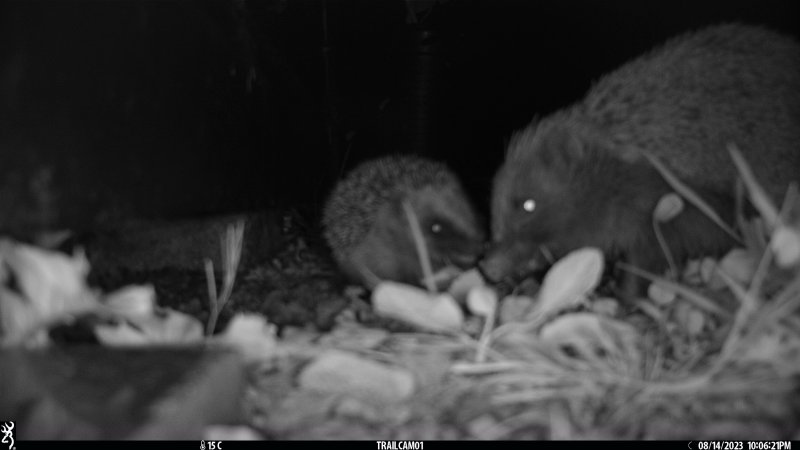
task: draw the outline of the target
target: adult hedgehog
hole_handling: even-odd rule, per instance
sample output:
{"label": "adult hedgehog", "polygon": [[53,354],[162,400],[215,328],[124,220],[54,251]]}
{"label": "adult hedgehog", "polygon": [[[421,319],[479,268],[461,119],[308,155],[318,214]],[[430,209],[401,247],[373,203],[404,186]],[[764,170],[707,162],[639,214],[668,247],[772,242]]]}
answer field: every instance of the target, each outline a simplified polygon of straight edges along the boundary
{"label": "adult hedgehog", "polygon": [[410,225],[402,203],[407,202],[419,221],[434,271],[450,265],[465,267],[473,265],[482,252],[485,236],[478,219],[458,179],[444,164],[416,156],[389,156],[361,163],[336,185],[325,205],[323,217],[324,235],[339,266],[350,279],[371,288],[380,280],[390,280],[420,285],[423,276]]}
{"label": "adult hedgehog", "polygon": [[[774,201],[781,201],[790,182],[800,179],[800,46],[794,39],[763,28],[738,24],[724,24],[681,35],[598,80],[581,102],[534,122],[511,138],[506,159],[495,178],[492,205],[493,249],[481,265],[488,278],[498,280],[545,265],[546,254],[557,257],[582,246],[597,246],[612,258],[620,258],[650,270],[662,270],[667,264],[653,231],[652,212],[661,197],[672,190],[642,154],[650,153],[702,197],[729,223],[734,219],[736,171],[726,147],[734,142]],[[692,206],[662,227],[672,254],[679,260],[698,255],[721,253],[733,245],[732,239]]]}

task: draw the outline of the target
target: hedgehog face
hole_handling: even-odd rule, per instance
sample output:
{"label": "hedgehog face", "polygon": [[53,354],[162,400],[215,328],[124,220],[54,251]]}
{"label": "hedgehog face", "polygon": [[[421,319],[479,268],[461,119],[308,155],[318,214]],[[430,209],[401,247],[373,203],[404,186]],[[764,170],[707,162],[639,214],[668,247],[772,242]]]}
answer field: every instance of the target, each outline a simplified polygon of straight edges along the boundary
{"label": "hedgehog face", "polygon": [[574,249],[588,245],[606,247],[612,245],[605,241],[604,233],[609,223],[610,209],[602,206],[609,204],[603,199],[614,194],[602,192],[601,188],[610,183],[598,181],[604,166],[600,152],[589,148],[566,129],[551,128],[543,130],[528,129],[514,137],[510,145],[507,159],[495,178],[492,205],[492,248],[481,266],[487,277],[494,281],[538,269]]}
{"label": "hedgehog face", "polygon": [[390,280],[419,285],[424,277],[410,225],[403,205],[406,201],[414,213],[421,229],[430,261],[434,272],[448,266],[464,268],[474,265],[483,251],[485,235],[470,204],[459,187],[448,187],[449,183],[445,185],[430,185],[397,196],[378,209],[373,225],[358,245],[353,247],[344,262],[345,270],[371,285],[378,280]]}
{"label": "hedgehog face", "polygon": [[[420,224],[434,271],[449,265],[465,268],[473,266],[483,251],[485,235],[479,219],[461,187],[448,183],[440,186],[427,186],[417,190],[405,197],[416,214]],[[413,237],[409,234],[409,242],[413,249]],[[400,217],[406,217],[404,212]]]}
{"label": "hedgehog face", "polygon": [[337,185],[326,203],[323,218],[324,233],[333,255],[342,270],[352,279],[370,287],[383,279],[420,285],[422,270],[404,205],[409,203],[421,227],[424,240],[435,271],[448,265],[467,266],[474,264],[483,249],[484,232],[457,178],[444,164],[412,155],[394,155],[364,162],[354,169]]}

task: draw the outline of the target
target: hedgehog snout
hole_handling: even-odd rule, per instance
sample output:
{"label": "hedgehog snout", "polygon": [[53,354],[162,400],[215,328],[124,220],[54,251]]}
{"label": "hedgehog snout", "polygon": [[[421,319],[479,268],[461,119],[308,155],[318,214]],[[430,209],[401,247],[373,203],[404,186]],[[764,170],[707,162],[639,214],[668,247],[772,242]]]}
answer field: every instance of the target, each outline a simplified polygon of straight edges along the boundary
{"label": "hedgehog snout", "polygon": [[470,268],[475,266],[482,256],[482,252],[477,252],[473,249],[467,249],[453,252],[447,255],[447,259],[454,265],[460,268]]}
{"label": "hedgehog snout", "polygon": [[514,282],[543,269],[550,264],[543,246],[517,241],[506,241],[494,244],[479,262],[477,267],[482,276],[489,282],[495,284],[506,282]]}

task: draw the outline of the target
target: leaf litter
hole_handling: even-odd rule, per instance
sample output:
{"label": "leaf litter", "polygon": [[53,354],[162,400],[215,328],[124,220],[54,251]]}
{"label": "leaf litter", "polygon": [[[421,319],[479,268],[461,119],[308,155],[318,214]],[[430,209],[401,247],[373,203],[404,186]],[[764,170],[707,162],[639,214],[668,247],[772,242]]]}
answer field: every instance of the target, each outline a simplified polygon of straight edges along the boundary
{"label": "leaf litter", "polygon": [[[80,252],[70,256],[6,240],[0,242],[0,312],[3,347],[48,345],[47,328],[88,314],[98,316],[94,331],[103,345],[221,345],[238,349],[250,366],[250,381],[242,402],[246,412],[245,428],[208,430],[215,435],[293,439],[549,439],[798,439],[800,407],[796,394],[800,377],[800,273],[797,256],[800,239],[797,196],[790,195],[781,212],[769,206],[757,192],[753,198],[767,218],[741,230],[745,247],[733,250],[719,261],[708,259],[690,262],[680,276],[663,277],[626,268],[651,282],[647,297],[632,305],[596,293],[604,268],[603,254],[592,248],[578,249],[554,263],[539,288],[500,299],[475,270],[457,275],[449,292],[438,292],[432,283],[424,290],[383,280],[371,293],[375,312],[409,324],[410,332],[392,332],[363,325],[348,307],[338,316],[332,333],[289,327],[279,334],[268,318],[258,314],[235,314],[222,333],[203,335],[215,326],[159,305],[151,285],[133,285],[105,294],[87,286],[88,264]],[[221,310],[234,287],[237,238],[226,237],[234,253],[224,257],[222,296],[216,297],[216,282],[209,277],[209,302]],[[680,212],[679,202],[672,197],[662,205],[664,220]]]}

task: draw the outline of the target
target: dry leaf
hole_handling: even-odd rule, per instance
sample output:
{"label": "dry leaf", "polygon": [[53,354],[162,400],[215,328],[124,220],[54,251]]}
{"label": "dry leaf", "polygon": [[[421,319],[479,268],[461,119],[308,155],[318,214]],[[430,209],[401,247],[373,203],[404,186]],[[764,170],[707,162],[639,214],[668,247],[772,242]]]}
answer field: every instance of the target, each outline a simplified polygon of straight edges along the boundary
{"label": "dry leaf", "polygon": [[472,289],[479,286],[485,286],[485,282],[480,272],[476,269],[472,269],[461,273],[452,283],[448,289],[448,293],[459,302],[466,300],[467,296]]}
{"label": "dry leaf", "polygon": [[468,309],[474,314],[484,317],[489,317],[494,315],[496,310],[498,301],[496,292],[491,288],[483,286],[478,286],[470,290],[467,300]]}
{"label": "dry leaf", "polygon": [[725,288],[727,286],[723,280],[716,274],[720,263],[712,258],[706,257],[700,262],[700,274],[702,282],[708,287],[714,290],[719,290]]}
{"label": "dry leaf", "polygon": [[584,300],[585,296],[593,290],[599,282],[603,271],[604,261],[602,252],[595,248],[583,248],[570,253],[554,264],[545,277],[538,298],[537,313],[545,315],[555,313],[572,307]]}
{"label": "dry leaf", "polygon": [[503,438],[508,436],[511,430],[507,426],[500,422],[489,414],[484,414],[474,419],[467,423],[466,427],[469,431],[471,437],[484,440],[502,440]]}
{"label": "dry leaf", "polygon": [[[18,345],[28,338],[27,345],[42,345],[47,342],[46,327],[48,323],[59,320],[67,315],[88,312],[95,308],[98,304],[96,296],[88,287],[85,280],[89,267],[85,255],[80,251],[71,256],[58,252],[47,250],[24,244],[18,244],[8,240],[0,240],[0,314],[4,332],[3,345]],[[16,282],[13,287],[8,285],[10,278]]]}
{"label": "dry leaf", "polygon": [[620,307],[619,301],[613,298],[601,298],[595,300],[591,302],[591,307],[592,311],[598,314],[606,316],[613,317],[619,313]]}
{"label": "dry leaf", "polygon": [[138,286],[132,285],[120,289],[106,296],[105,306],[107,310],[116,314],[119,318],[124,319],[113,325],[103,324],[95,326],[95,332],[101,343],[113,346],[166,345],[193,343],[198,343],[202,341],[202,326],[198,320],[191,316],[169,309],[161,309],[157,307],[155,288],[151,285],[144,285]]}
{"label": "dry leaf", "polygon": [[[461,269],[455,266],[449,265],[439,269],[439,270],[432,274],[431,280],[438,291],[446,289],[463,273]],[[423,284],[427,285],[427,280],[421,280]]]}
{"label": "dry leaf", "polygon": [[100,325],[95,327],[95,334],[100,342],[105,345],[112,346],[143,346],[151,344],[149,336],[140,329],[136,328],[126,321],[112,325]]}
{"label": "dry leaf", "polygon": [[694,337],[698,336],[702,331],[706,322],[706,317],[704,313],[686,302],[680,302],[675,309],[675,321],[685,329],[688,335]]}
{"label": "dry leaf", "polygon": [[661,197],[653,213],[653,217],[659,222],[668,222],[683,211],[684,207],[684,203],[681,197],[675,193],[668,193]]}
{"label": "dry leaf", "polygon": [[95,331],[98,338],[104,344],[115,346],[158,345],[166,345],[198,343],[203,341],[203,326],[196,318],[170,309],[165,309],[150,315],[129,317],[115,325],[97,325]]}
{"label": "dry leaf", "polygon": [[385,281],[378,284],[372,292],[372,303],[377,314],[402,320],[423,328],[434,331],[457,331],[461,329],[464,323],[463,312],[453,298],[447,294],[430,295],[428,292],[412,286],[394,282]]}
{"label": "dry leaf", "polygon": [[26,339],[25,343],[31,346],[40,346],[45,344],[48,340],[46,329],[42,329],[30,336],[27,335],[40,323],[41,315],[34,305],[30,303],[13,291],[7,289],[0,283],[0,328],[4,332],[0,342],[4,346],[12,346],[21,344]]}
{"label": "dry leaf", "polygon": [[152,326],[153,333],[151,335],[155,338],[152,342],[162,344],[185,344],[202,342],[204,337],[204,327],[197,319],[189,315],[170,309],[164,309],[165,317],[158,317],[159,320],[148,321]]}
{"label": "dry leaf", "polygon": [[230,345],[240,351],[248,362],[269,358],[275,354],[278,346],[276,339],[276,329],[274,325],[269,324],[263,316],[255,314],[236,314],[231,320],[223,333],[219,337],[220,341]]}
{"label": "dry leaf", "polygon": [[96,306],[96,299],[86,284],[85,278],[89,270],[88,260],[81,251],[72,256],[27,245],[4,242],[0,249],[0,258],[13,274],[20,292],[24,295],[25,299],[33,304],[44,320],[65,313],[84,310]]}
{"label": "dry leaf", "polygon": [[639,335],[631,325],[602,316],[590,313],[575,313],[561,316],[542,327],[539,336],[546,343],[560,347],[569,346],[585,359],[592,359],[605,358],[616,355],[631,355],[637,353],[636,343]]}
{"label": "dry leaf", "polygon": [[777,264],[784,269],[795,265],[800,261],[800,229],[795,227],[779,226],[775,231],[770,241],[770,249],[774,252]]}
{"label": "dry leaf", "polygon": [[705,325],[706,320],[706,316],[703,312],[696,309],[697,308],[692,308],[689,313],[687,319],[687,331],[690,335],[695,336],[699,335],[702,331]]}
{"label": "dry leaf", "polygon": [[131,285],[119,289],[107,295],[105,305],[114,312],[125,317],[130,317],[151,315],[154,313],[156,304],[156,293],[153,285]]}
{"label": "dry leaf", "polygon": [[413,394],[415,387],[413,375],[406,370],[396,367],[392,367],[345,352],[336,350],[331,350],[320,356],[308,365],[299,376],[298,381],[301,387],[305,389],[337,394],[344,394],[371,401],[397,402],[407,399]]}
{"label": "dry leaf", "polygon": [[776,361],[781,361],[783,358],[783,350],[789,347],[782,342],[782,336],[776,332],[763,333],[750,345],[746,346],[742,349],[742,353],[739,357],[743,361],[755,361],[764,362],[772,364]]}
{"label": "dry leaf", "polygon": [[[722,258],[718,265],[718,270],[723,271],[734,280],[742,284],[748,284],[751,280],[759,264],[759,257],[744,249],[738,248],[732,250]],[[712,281],[712,286],[716,283]]]}
{"label": "dry leaf", "polygon": [[698,284],[702,282],[701,265],[701,261],[696,259],[692,260],[689,260],[686,264],[681,278],[686,282],[690,284]]}
{"label": "dry leaf", "polygon": [[503,323],[517,322],[524,321],[525,317],[529,317],[535,307],[535,302],[531,297],[523,296],[506,296],[500,304],[499,321]]}
{"label": "dry leaf", "polygon": [[648,286],[648,296],[652,301],[658,305],[668,305],[674,302],[677,296],[676,292],[668,287],[661,284],[662,283],[654,282]]}

